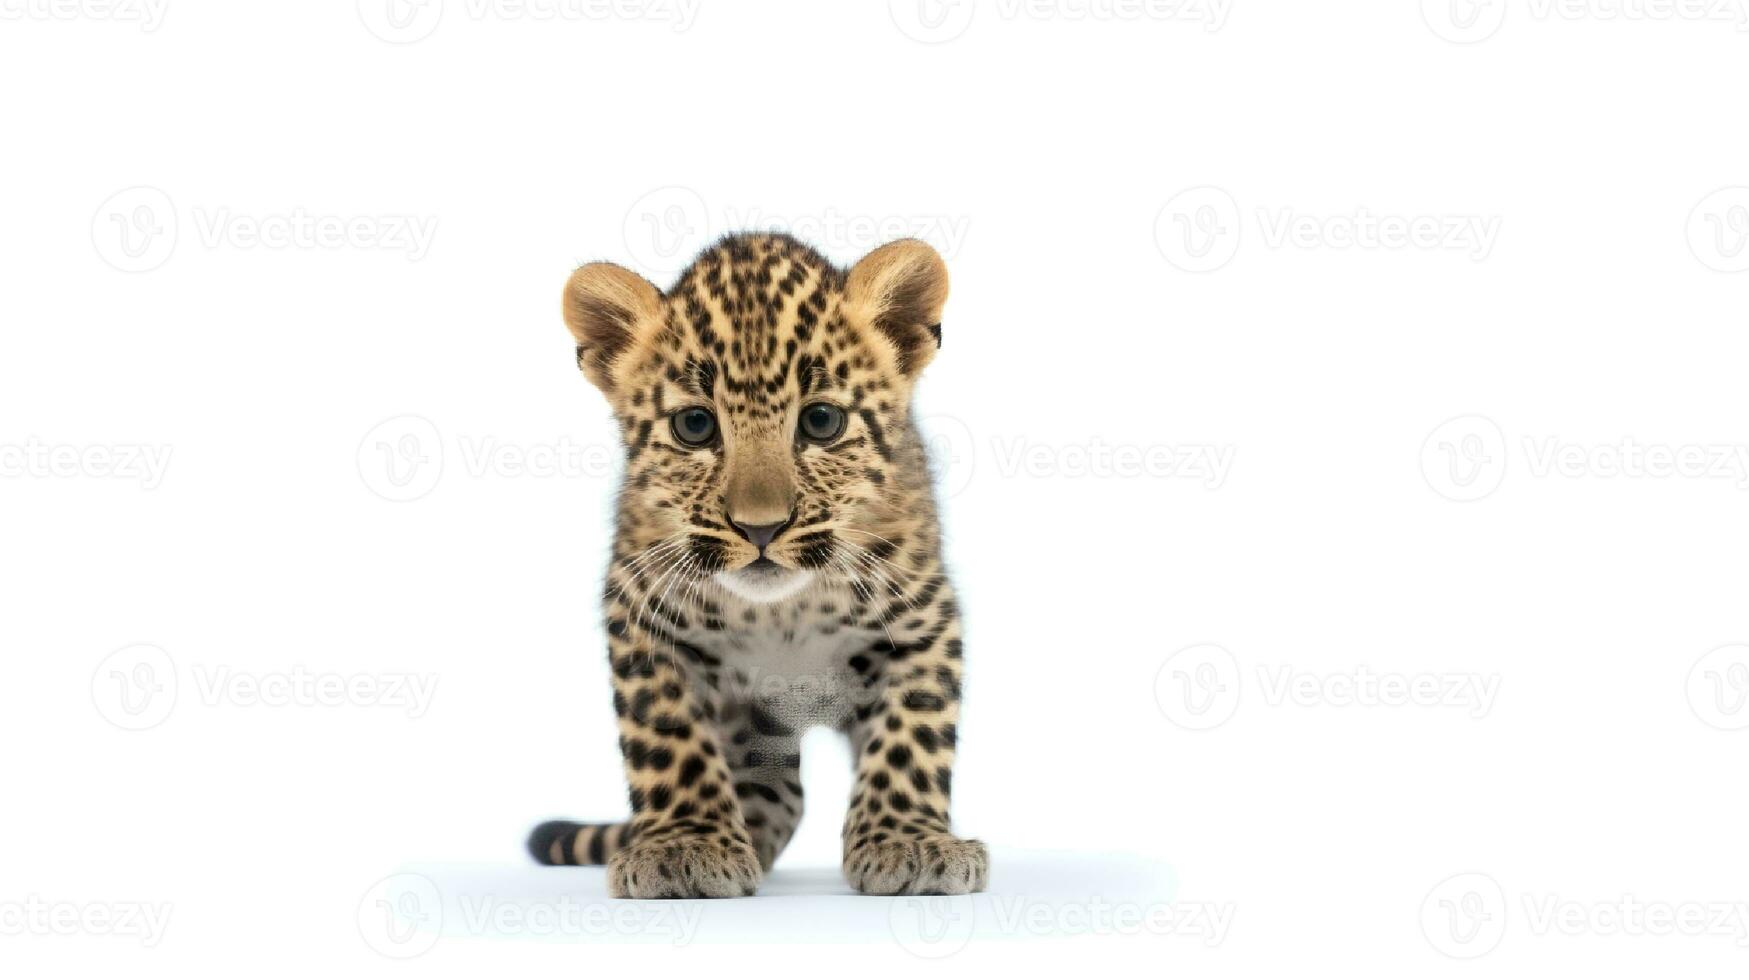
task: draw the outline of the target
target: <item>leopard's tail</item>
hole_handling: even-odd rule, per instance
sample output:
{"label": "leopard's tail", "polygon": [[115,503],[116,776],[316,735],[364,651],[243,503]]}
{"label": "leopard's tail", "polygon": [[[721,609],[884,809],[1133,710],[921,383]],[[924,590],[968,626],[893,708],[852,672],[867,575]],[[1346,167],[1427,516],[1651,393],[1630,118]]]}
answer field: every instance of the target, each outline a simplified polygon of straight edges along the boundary
{"label": "leopard's tail", "polygon": [[545,865],[600,865],[629,841],[631,835],[629,823],[585,824],[560,820],[544,822],[533,830],[527,842],[529,851],[536,861]]}

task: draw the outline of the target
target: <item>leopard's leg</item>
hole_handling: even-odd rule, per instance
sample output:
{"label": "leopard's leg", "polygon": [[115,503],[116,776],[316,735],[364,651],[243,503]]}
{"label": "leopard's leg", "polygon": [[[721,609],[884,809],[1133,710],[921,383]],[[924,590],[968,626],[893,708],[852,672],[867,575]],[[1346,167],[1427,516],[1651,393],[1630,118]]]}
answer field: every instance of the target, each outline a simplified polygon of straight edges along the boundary
{"label": "leopard's leg", "polygon": [[848,730],[856,757],[856,779],[844,830],[843,870],[852,887],[869,894],[965,894],[986,888],[989,858],[982,842],[954,837],[949,826],[949,802],[957,728],[961,667],[959,632],[950,600],[944,600],[942,622],[921,631],[894,631],[893,641],[882,644],[869,668],[866,696]]}
{"label": "leopard's leg", "polygon": [[800,735],[755,703],[725,708],[723,729],[730,734],[726,751],[735,782],[733,787],[762,868],[768,871],[792,837],[803,813],[803,790],[799,779]]}
{"label": "leopard's leg", "polygon": [[619,620],[609,624],[610,661],[632,812],[628,833],[630,840],[608,859],[609,893],[620,898],[684,898],[752,895],[761,876],[761,867],[733,790],[734,784],[715,719],[717,711],[706,686],[694,687],[695,680],[677,649],[684,647]]}

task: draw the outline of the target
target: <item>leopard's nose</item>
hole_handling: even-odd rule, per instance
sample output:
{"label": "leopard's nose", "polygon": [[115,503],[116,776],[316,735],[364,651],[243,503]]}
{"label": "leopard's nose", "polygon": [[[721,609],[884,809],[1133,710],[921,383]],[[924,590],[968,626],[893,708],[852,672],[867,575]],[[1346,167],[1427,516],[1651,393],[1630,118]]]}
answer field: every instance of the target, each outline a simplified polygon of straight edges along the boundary
{"label": "leopard's nose", "polygon": [[739,533],[763,553],[765,549],[778,534],[792,522],[790,517],[775,523],[757,524],[745,523],[731,519],[731,523]]}

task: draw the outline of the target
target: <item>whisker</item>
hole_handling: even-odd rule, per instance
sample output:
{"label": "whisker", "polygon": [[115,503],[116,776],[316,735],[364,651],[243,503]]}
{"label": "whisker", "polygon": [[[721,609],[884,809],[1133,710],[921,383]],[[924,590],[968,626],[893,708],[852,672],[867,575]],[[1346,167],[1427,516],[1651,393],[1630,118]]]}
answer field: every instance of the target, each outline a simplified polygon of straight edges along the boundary
{"label": "whisker", "polygon": [[[851,549],[849,554],[869,574],[876,579],[895,597],[903,601],[907,608],[915,608],[915,600],[907,599],[904,590],[894,578],[894,572],[900,577],[908,579],[912,577],[910,573],[853,544],[846,543],[845,547]],[[891,573],[882,567],[883,565],[891,569]]]}
{"label": "whisker", "polygon": [[655,598],[656,590],[675,572],[684,559],[682,555],[665,561],[654,580],[641,596],[638,609],[633,618],[634,623],[647,630],[655,624],[647,617],[654,612],[651,600]]}

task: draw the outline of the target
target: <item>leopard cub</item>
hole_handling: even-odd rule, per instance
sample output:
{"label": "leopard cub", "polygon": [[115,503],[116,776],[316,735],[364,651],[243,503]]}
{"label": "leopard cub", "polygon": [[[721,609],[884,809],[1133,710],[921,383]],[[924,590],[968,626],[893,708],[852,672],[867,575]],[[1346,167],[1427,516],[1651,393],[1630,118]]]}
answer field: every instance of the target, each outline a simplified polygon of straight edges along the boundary
{"label": "leopard cub", "polygon": [[855,757],[855,786],[843,828],[842,868],[852,887],[869,894],[960,894],[985,888],[988,862],[985,845],[950,832],[949,806],[962,666],[959,612],[939,555],[940,537],[925,455],[909,412],[913,385],[938,348],[948,275],[939,255],[920,240],[893,241],[843,271],[788,235],[730,235],[705,251],[666,293],[624,267],[596,262],[575,270],[563,291],[563,311],[583,374],[608,397],[620,426],[626,463],[602,608],[632,817],[612,824],[544,823],[528,840],[533,857],[545,864],[607,864],[611,894],[628,898],[749,896],[792,836],[802,813],[799,740],[809,726],[828,725],[848,735]]}

